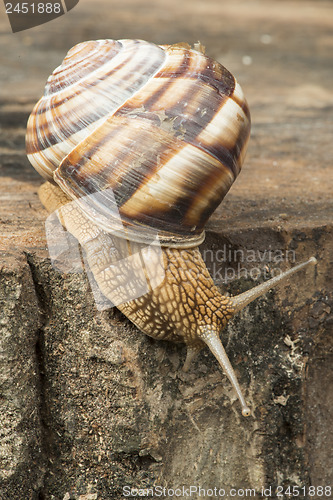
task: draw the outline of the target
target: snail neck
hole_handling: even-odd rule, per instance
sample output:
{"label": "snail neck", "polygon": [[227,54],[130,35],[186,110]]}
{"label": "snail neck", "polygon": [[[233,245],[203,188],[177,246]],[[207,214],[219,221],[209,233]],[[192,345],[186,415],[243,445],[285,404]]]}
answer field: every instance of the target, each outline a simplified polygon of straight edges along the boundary
{"label": "snail neck", "polygon": [[206,267],[198,247],[186,249],[169,248],[161,247],[161,266],[164,272],[164,280],[157,286],[150,285],[157,279],[154,274],[145,269],[145,275],[150,276],[148,293],[124,304],[118,306],[127,317],[133,322],[145,333],[155,338],[169,340],[176,342],[183,342],[195,350],[203,348],[204,344],[198,335],[199,327],[210,324],[216,331],[220,331],[234,312],[230,301],[227,297],[223,297],[215,285]]}

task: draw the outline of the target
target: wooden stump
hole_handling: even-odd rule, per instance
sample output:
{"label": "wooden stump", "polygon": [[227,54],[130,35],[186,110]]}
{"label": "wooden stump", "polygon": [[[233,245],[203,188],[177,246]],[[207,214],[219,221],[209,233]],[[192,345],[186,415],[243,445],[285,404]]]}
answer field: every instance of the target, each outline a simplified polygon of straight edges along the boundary
{"label": "wooden stump", "polygon": [[[184,499],[190,486],[205,489],[200,498],[213,498],[209,489],[217,489],[221,498],[246,490],[256,498],[265,498],[262,489],[272,488],[271,498],[276,498],[276,487],[299,487],[300,498],[310,498],[308,486],[329,486],[332,481],[332,211],[332,86],[332,7],[324,2],[234,2],[225,6],[221,2],[157,1],[152,6],[138,0],[127,0],[112,6],[105,0],[82,2],[66,15],[46,25],[13,35],[5,18],[1,22],[5,49],[1,66],[0,137],[0,328],[0,499],[106,499],[126,497],[131,488],[163,487],[167,489],[185,488]],[[36,100],[40,97],[46,79],[75,42],[97,38],[142,38],[158,43],[194,42],[199,39],[206,47],[206,52],[224,64],[239,80],[249,101],[253,123],[251,143],[243,172],[210,222],[202,252],[217,284],[235,293],[269,277],[272,269],[285,269],[315,254],[319,265],[298,274],[294,279],[250,306],[234,319],[221,337],[254,411],[253,418],[243,419],[234,394],[209,351],[201,353],[187,374],[180,372],[186,349],[147,338],[116,310],[97,311],[85,274],[62,274],[53,269],[48,258],[44,230],[45,212],[38,199],[37,189],[42,181],[27,161],[24,150],[25,123]]]}

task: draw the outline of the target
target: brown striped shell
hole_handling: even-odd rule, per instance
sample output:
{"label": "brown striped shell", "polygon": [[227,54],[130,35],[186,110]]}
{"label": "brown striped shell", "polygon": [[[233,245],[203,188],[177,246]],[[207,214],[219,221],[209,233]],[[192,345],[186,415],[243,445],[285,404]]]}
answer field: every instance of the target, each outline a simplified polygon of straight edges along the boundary
{"label": "brown striped shell", "polygon": [[44,95],[36,105],[28,121],[27,140],[27,151],[30,162],[46,178],[58,184],[65,193],[77,201],[86,214],[105,230],[120,236],[126,236],[136,241],[144,242],[158,233],[161,244],[186,247],[198,245],[203,239],[205,223],[227,193],[240,170],[250,133],[250,114],[240,86],[232,75],[220,64],[202,53],[184,45],[160,46],[140,40],[99,40],[78,44],[69,51],[61,66],[56,69],[47,81]]}

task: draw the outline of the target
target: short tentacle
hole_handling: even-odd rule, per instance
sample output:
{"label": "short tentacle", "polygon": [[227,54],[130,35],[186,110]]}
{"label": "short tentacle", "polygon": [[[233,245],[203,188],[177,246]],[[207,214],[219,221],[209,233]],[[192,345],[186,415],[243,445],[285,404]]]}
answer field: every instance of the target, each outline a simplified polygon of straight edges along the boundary
{"label": "short tentacle", "polygon": [[189,368],[191,363],[195,358],[197,356],[201,349],[201,347],[196,347],[189,345],[187,348],[186,358],[183,366],[182,369],[183,372],[187,372]]}

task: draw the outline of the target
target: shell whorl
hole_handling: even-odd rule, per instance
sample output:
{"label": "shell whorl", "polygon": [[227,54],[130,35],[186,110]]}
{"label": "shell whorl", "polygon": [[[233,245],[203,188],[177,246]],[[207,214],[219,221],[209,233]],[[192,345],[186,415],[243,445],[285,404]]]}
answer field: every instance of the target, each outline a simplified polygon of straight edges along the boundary
{"label": "shell whorl", "polygon": [[139,40],[101,40],[81,43],[69,51],[63,63],[48,79],[44,95],[33,110],[28,122],[27,149],[29,160],[44,177],[57,183],[65,193],[77,201],[85,213],[107,231],[122,236],[124,228],[129,239],[144,242],[158,232],[161,244],[180,246],[194,246],[202,241],[204,225],[226,194],[240,171],[250,131],[250,114],[241,89],[232,75],[220,64],[200,52],[180,45],[170,46],[159,46]]}

